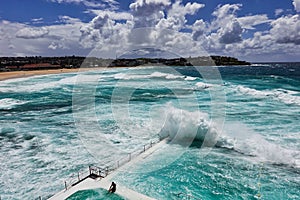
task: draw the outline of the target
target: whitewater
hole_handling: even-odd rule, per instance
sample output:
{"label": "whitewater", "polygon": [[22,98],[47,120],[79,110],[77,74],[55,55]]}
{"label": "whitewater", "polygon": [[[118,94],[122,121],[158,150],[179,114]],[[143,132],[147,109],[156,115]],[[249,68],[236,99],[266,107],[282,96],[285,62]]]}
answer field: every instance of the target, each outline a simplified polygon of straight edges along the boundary
{"label": "whitewater", "polygon": [[[258,64],[251,66],[192,67],[169,67],[163,66],[127,68],[112,68],[77,73],[55,74],[13,79],[0,82],[0,195],[1,199],[35,199],[39,197],[48,198],[63,189],[65,180],[73,174],[92,165],[102,166],[114,163],[130,153],[138,151],[144,145],[161,137],[169,137],[169,142],[164,148],[150,156],[145,161],[132,166],[130,170],[118,173],[114,178],[117,183],[148,196],[159,199],[300,199],[300,173],[300,63],[282,63],[280,64]],[[95,195],[88,199],[102,199]]]}

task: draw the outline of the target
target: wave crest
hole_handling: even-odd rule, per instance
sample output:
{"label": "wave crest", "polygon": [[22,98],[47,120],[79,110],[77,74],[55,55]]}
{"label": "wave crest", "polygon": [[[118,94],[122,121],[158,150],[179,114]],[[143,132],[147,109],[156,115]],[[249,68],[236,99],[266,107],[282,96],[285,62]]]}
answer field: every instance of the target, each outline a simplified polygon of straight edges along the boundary
{"label": "wave crest", "polygon": [[289,105],[289,104],[300,105],[300,96],[295,96],[295,94],[299,94],[294,91],[285,90],[281,89],[271,90],[264,90],[262,91],[246,87],[242,86],[237,86],[236,89],[239,92],[243,94],[254,96],[258,98],[271,98],[275,100],[277,100]]}
{"label": "wave crest", "polygon": [[218,136],[220,135],[217,127],[213,124],[209,118],[208,114],[204,113],[200,111],[195,111],[193,112],[172,107],[171,105],[167,107],[165,115],[166,115],[165,120],[166,118],[164,125],[159,134],[163,137],[169,136],[173,143],[177,143],[185,145],[189,145],[195,140],[199,140],[204,141],[203,145],[208,146],[213,146],[217,141]]}
{"label": "wave crest", "polygon": [[19,105],[22,105],[29,102],[25,101],[9,98],[3,98],[5,99],[0,99],[0,109],[5,110],[9,110]]}
{"label": "wave crest", "polygon": [[189,111],[172,107],[173,106],[168,105],[165,114],[165,123],[159,134],[162,137],[170,137],[170,143],[182,145],[186,147],[193,146],[193,142],[200,141],[201,147],[210,147],[215,146],[219,148],[225,148],[246,156],[246,158],[261,162],[264,162],[276,165],[285,165],[297,168],[300,168],[300,152],[296,150],[284,148],[278,144],[268,141],[261,135],[252,130],[244,124],[232,122],[229,122],[222,131],[210,120],[208,114],[200,111]]}

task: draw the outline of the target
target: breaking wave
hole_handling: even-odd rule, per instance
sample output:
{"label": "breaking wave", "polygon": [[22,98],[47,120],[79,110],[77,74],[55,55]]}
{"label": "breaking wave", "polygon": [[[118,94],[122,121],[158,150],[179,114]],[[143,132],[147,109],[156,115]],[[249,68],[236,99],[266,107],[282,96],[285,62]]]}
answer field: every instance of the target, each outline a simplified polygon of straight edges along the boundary
{"label": "breaking wave", "polygon": [[281,89],[271,90],[258,90],[242,86],[237,86],[236,89],[236,91],[240,92],[242,94],[250,95],[259,98],[270,98],[276,100],[277,100],[286,104],[289,104],[300,105],[300,96],[295,96],[295,94],[299,94],[297,92],[288,90]]}
{"label": "breaking wave", "polygon": [[188,81],[192,81],[197,79],[196,77],[186,76],[178,74],[165,73],[161,72],[154,72],[149,75],[149,74],[140,75],[136,74],[131,74],[121,73],[115,74],[114,78],[120,80],[124,80],[141,79],[153,79],[157,78],[170,79],[180,79]]}
{"label": "breaking wave", "polygon": [[193,112],[176,108],[169,105],[166,109],[165,116],[165,123],[159,134],[163,137],[169,136],[171,143],[177,144],[181,144],[184,146],[190,146],[193,142],[198,141],[202,142],[200,147],[213,146],[227,149],[240,153],[248,158],[276,165],[286,165],[291,167],[300,168],[300,151],[296,150],[283,148],[279,145],[268,141],[260,134],[256,133],[245,125],[238,123],[230,123],[222,130],[210,120],[208,114],[200,111],[195,111]]}
{"label": "breaking wave", "polygon": [[218,141],[217,146],[233,150],[237,152],[245,155],[255,159],[255,160],[277,165],[286,165],[291,167],[300,168],[300,151],[293,149],[288,149],[284,148],[280,145],[269,141],[259,134],[245,125],[241,123],[234,122],[230,122],[224,129],[222,136]]}
{"label": "breaking wave", "polygon": [[41,80],[44,78],[50,75],[45,75],[41,76],[34,76],[36,77],[18,79],[11,81],[12,80],[4,81],[0,84],[0,92],[35,92],[51,88],[57,88],[63,85],[74,85],[77,78],[77,76],[76,75],[69,77],[61,78],[59,77],[63,75],[58,75],[51,80],[45,81]]}
{"label": "breaking wave", "polygon": [[217,139],[220,134],[216,125],[213,124],[209,118],[208,114],[200,111],[196,111],[192,112],[185,110],[175,108],[169,105],[166,110],[165,115],[165,123],[160,133],[161,137],[165,137],[169,136],[172,140],[172,142],[177,143],[182,143],[188,145],[196,139],[197,140],[206,141],[204,145],[207,146],[213,146],[217,141]]}
{"label": "breaking wave", "polygon": [[28,103],[28,101],[24,101],[11,98],[3,98],[5,99],[0,99],[0,109],[5,110],[9,110],[19,105],[22,105]]}

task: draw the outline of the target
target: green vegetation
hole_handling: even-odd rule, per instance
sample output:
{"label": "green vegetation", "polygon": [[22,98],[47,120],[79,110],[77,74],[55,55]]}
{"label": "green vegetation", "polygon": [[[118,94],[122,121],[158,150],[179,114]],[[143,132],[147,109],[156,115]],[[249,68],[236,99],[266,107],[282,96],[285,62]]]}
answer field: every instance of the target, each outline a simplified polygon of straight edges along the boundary
{"label": "green vegetation", "polygon": [[204,66],[237,65],[250,65],[250,62],[240,61],[237,59],[232,57],[216,56],[181,58],[163,59],[165,58],[147,58],[125,59],[105,59],[93,57],[66,56],[64,57],[46,57],[36,56],[34,57],[0,57],[0,71],[10,71],[33,70],[41,70],[69,68],[76,68],[111,67],[132,67],[146,65],[155,65],[178,66]]}

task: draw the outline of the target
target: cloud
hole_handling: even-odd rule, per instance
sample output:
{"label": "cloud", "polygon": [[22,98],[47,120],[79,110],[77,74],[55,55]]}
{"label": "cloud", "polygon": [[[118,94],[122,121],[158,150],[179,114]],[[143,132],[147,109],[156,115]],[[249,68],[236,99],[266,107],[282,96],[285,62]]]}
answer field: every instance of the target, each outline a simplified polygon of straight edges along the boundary
{"label": "cloud", "polygon": [[242,5],[240,4],[226,4],[224,5],[219,5],[212,14],[215,18],[209,23],[202,20],[197,20],[192,27],[193,33],[193,39],[197,41],[200,45],[213,54],[217,54],[230,55],[232,56],[237,55],[244,57],[250,52],[254,51],[257,49],[261,48],[261,43],[260,39],[263,40],[268,41],[269,36],[265,36],[257,37],[255,40],[252,38],[247,39],[243,38],[244,30],[248,29],[254,31],[256,26],[260,24],[271,22],[266,15],[253,15],[242,17],[237,16],[238,11],[241,9]]}
{"label": "cloud", "polygon": [[48,46],[49,49],[56,50],[59,46],[57,43],[53,42]]}
{"label": "cloud", "polygon": [[193,33],[192,31],[192,36],[194,40],[198,40],[199,38],[199,37],[203,36],[207,29],[207,25],[202,19],[200,20],[196,20],[192,27]]}
{"label": "cloud", "polygon": [[266,14],[262,14],[264,15],[257,15],[241,17],[237,18],[238,22],[241,24],[242,28],[247,29],[253,29],[253,30],[255,29],[254,26],[261,24],[267,23],[272,21],[269,19],[268,18]]}
{"label": "cloud", "polygon": [[242,37],[241,35],[243,31],[242,27],[241,26],[238,21],[234,21],[232,22],[227,24],[226,26],[219,29],[218,33],[220,37],[219,42],[225,44],[229,44],[236,43],[242,41]]}
{"label": "cloud", "polygon": [[158,22],[157,26],[161,28],[167,28],[177,30],[181,30],[179,29],[185,28],[186,22],[187,24],[186,15],[194,15],[199,9],[204,7],[204,4],[195,3],[191,3],[189,2],[185,5],[182,4],[181,1],[176,1],[167,12],[167,18],[163,18]]}
{"label": "cloud", "polygon": [[68,16],[59,16],[59,22],[67,24],[72,24],[81,23],[81,20],[77,18],[75,18]]}
{"label": "cloud", "polygon": [[82,1],[83,4],[88,7],[95,8],[103,8],[106,6],[104,4],[94,1]]}
{"label": "cloud", "polygon": [[284,16],[279,18],[275,20],[271,23],[272,27],[270,31],[271,34],[275,41],[278,43],[284,44],[289,43],[297,45],[300,45],[300,14],[295,14],[297,15],[289,16]]}
{"label": "cloud", "polygon": [[7,47],[10,49],[15,49],[15,46],[12,44],[11,44]]}
{"label": "cloud", "polygon": [[105,48],[109,49],[110,47],[112,50],[115,45],[119,48],[127,45],[122,45],[127,41],[126,36],[133,26],[133,22],[129,20],[125,23],[117,22],[113,19],[115,17],[111,17],[107,14],[105,15],[99,15],[92,19],[92,21],[86,24],[83,24],[80,28],[80,34],[81,32],[80,40],[80,44],[85,48]]}
{"label": "cloud", "polygon": [[[2,35],[1,36],[2,40],[0,40],[0,55],[3,56],[14,56],[27,55],[31,55],[33,54],[38,55],[38,45],[40,45],[41,40],[46,39],[44,38],[34,39],[30,39],[30,37],[28,37],[31,33],[27,34],[26,30],[30,29],[30,27],[24,24],[7,21],[4,21],[0,22],[0,30],[5,30],[4,34]],[[25,39],[16,37],[16,32],[17,34],[19,30],[20,31],[22,32],[19,33],[25,34],[20,36],[26,36],[26,41]],[[20,30],[25,30],[23,33],[23,31]],[[28,42],[31,41],[33,42]]]}
{"label": "cloud", "polygon": [[42,17],[40,18],[35,18],[31,19],[31,22],[34,24],[44,23],[43,22],[44,19]]}
{"label": "cloud", "polygon": [[170,10],[168,11],[168,15],[169,17],[173,17],[184,16],[188,14],[190,15],[194,15],[199,9],[204,7],[205,6],[204,4],[194,3],[196,2],[192,3],[188,2],[186,5],[182,5],[181,2],[182,1],[176,1],[172,6]]}
{"label": "cloud", "polygon": [[115,20],[133,20],[133,17],[130,13],[126,12],[118,12],[107,10],[95,10],[91,9],[90,11],[89,9],[89,12],[94,14],[98,16],[105,17],[103,16],[108,15],[110,19]]}
{"label": "cloud", "polygon": [[80,3],[84,1],[85,0],[50,0],[51,2],[62,3]]}
{"label": "cloud", "polygon": [[235,15],[237,11],[241,9],[242,4],[226,4],[224,5],[218,5],[217,9],[211,14],[214,16],[215,16],[220,19],[225,18],[231,17]]}
{"label": "cloud", "polygon": [[[300,50],[300,34],[299,15],[284,15],[280,9],[276,11],[278,15],[277,19],[269,19],[266,14],[251,15],[240,17],[241,4],[230,4],[218,5],[212,14],[212,19],[208,20],[201,19],[197,14],[206,5],[198,3],[189,2],[185,3],[181,0],[136,0],[130,4],[129,10],[118,11],[113,8],[94,7],[102,5],[107,6],[108,4],[117,6],[120,4],[113,0],[48,0],[59,3],[73,3],[87,6],[87,12],[96,15],[91,21],[87,23],[69,16],[59,16],[58,23],[50,25],[41,24],[38,28],[34,23],[42,22],[43,18],[31,19],[31,25],[6,21],[0,21],[0,51],[2,55],[87,55],[92,49],[93,55],[101,57],[114,57],[122,54],[128,50],[153,47],[176,53],[181,56],[196,56],[204,54],[204,49],[211,54],[231,55],[243,58],[261,58],[265,56],[270,60],[281,53],[296,56]],[[269,23],[269,27],[264,25],[263,30],[257,29],[257,25]],[[187,20],[188,15],[194,15],[191,19],[196,21]]]}
{"label": "cloud", "polygon": [[49,30],[47,28],[43,27],[39,28],[40,27],[28,27],[24,28],[20,30],[16,33],[16,37],[18,38],[29,39],[34,39],[41,38],[45,36],[49,33]]}
{"label": "cloud", "polygon": [[[50,56],[53,55],[86,55],[89,49],[84,49],[79,43],[79,39],[81,35],[79,29],[85,23],[79,22],[72,24],[58,24],[40,27],[36,27],[24,24],[14,22],[6,21],[0,21],[0,30],[1,38],[0,43],[0,56],[15,56],[38,55]],[[3,33],[2,30],[6,30]],[[51,50],[55,48],[55,51]]]}
{"label": "cloud", "polygon": [[296,11],[299,12],[300,12],[300,0],[293,0],[293,4]]}
{"label": "cloud", "polygon": [[104,2],[112,4],[118,4],[120,3],[114,0],[101,0]]}
{"label": "cloud", "polygon": [[212,41],[212,43],[217,44],[215,43],[220,42],[220,44],[230,44],[242,41],[242,35],[243,29],[236,15],[236,11],[240,10],[241,4],[227,4],[223,5],[219,5],[216,10],[211,14],[216,17],[212,22],[210,25],[210,30],[212,31],[217,30],[216,35],[213,31],[212,33],[212,37],[208,38],[215,40],[219,40],[217,41]]}
{"label": "cloud", "polygon": [[275,16],[277,16],[281,15],[284,11],[283,9],[276,9],[275,12]]}
{"label": "cloud", "polygon": [[69,3],[82,4],[86,6],[86,7],[93,8],[104,8],[108,6],[113,9],[116,9],[119,4],[117,1],[113,0],[101,0],[103,1],[95,0],[49,0],[49,1],[57,3]]}
{"label": "cloud", "polygon": [[170,5],[171,4],[170,0],[137,0],[133,3],[131,3],[129,7],[133,16],[134,16],[134,20],[135,28],[144,27],[154,27],[159,21],[165,17],[164,11],[166,7]]}

